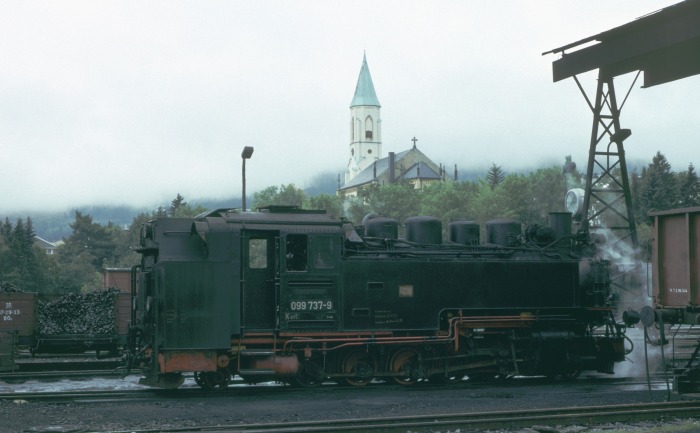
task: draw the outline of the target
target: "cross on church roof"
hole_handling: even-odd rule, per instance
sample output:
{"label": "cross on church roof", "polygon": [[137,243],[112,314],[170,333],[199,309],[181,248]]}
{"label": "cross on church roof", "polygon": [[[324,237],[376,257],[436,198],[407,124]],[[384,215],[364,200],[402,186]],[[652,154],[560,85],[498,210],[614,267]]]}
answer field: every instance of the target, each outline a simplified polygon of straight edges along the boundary
{"label": "cross on church roof", "polygon": [[415,138],[415,136],[410,140],[413,141],[413,148],[416,148],[416,143],[418,140],[419,139]]}

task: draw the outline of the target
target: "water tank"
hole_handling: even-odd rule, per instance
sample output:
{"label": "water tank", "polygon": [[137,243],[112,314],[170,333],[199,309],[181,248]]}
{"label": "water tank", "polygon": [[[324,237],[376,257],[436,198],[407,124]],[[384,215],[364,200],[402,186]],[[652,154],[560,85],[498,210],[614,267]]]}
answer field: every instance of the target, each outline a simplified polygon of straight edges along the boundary
{"label": "water tank", "polygon": [[407,218],[404,223],[406,231],[406,240],[412,242],[420,244],[442,244],[442,223],[440,219],[428,216],[417,216]]}
{"label": "water tank", "polygon": [[548,223],[549,227],[553,230],[555,239],[562,239],[560,238],[571,236],[572,228],[572,214],[569,212],[551,212],[548,216]]}
{"label": "water tank", "polygon": [[510,219],[497,219],[486,222],[486,243],[504,246],[512,246],[518,244],[518,238],[521,234],[521,225],[518,221]]}
{"label": "water tank", "polygon": [[479,224],[473,221],[453,221],[448,224],[449,240],[451,242],[463,245],[478,245],[480,241],[480,228]]}
{"label": "water tank", "polygon": [[373,237],[385,239],[398,239],[398,222],[395,220],[384,216],[368,215],[363,219],[364,235],[368,237]]}

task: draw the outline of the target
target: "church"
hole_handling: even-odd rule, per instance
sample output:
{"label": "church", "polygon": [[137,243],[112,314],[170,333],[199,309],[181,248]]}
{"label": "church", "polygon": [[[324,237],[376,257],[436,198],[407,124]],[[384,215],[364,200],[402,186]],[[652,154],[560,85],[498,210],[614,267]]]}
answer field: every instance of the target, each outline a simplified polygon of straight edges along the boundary
{"label": "church", "polygon": [[339,187],[338,194],[345,197],[357,196],[360,189],[374,185],[383,185],[403,181],[409,182],[414,188],[419,189],[432,182],[453,180],[457,178],[456,166],[452,177],[447,174],[445,167],[434,162],[418,149],[414,136],[412,148],[397,153],[391,152],[385,157],[382,151],[382,126],[380,114],[381,106],[377,97],[366,59],[366,53],[364,56],[354,95],[350,107],[350,155],[343,186]]}

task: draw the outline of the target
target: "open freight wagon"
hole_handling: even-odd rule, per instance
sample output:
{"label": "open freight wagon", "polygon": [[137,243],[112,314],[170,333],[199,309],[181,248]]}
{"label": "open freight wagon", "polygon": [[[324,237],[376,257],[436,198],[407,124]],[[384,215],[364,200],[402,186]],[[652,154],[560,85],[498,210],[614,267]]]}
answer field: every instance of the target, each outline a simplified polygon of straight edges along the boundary
{"label": "open freight wagon", "polygon": [[0,292],[0,371],[13,371],[15,368],[15,362],[18,347],[30,347],[33,343],[36,327],[36,293],[8,292]]}
{"label": "open freight wagon", "polygon": [[118,354],[127,340],[130,317],[131,294],[112,290],[101,290],[83,294],[52,295],[16,292],[0,292],[0,371],[12,371],[15,367],[15,361],[19,350],[28,350],[32,355],[48,353],[55,354],[68,354],[90,352],[94,351],[97,356]]}
{"label": "open freight wagon", "polygon": [[693,207],[649,212],[649,216],[653,219],[652,261],[652,289],[653,309],[647,309],[648,323],[656,322],[656,326],[667,326],[665,338],[670,346],[670,363],[675,369],[674,390],[679,393],[700,392],[700,282],[700,207]]}

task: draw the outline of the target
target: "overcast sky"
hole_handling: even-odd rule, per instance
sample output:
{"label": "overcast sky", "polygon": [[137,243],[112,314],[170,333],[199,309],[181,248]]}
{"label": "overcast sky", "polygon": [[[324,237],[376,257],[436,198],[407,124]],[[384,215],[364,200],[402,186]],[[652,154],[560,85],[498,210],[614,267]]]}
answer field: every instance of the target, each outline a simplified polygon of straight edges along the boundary
{"label": "overcast sky", "polygon": [[[0,214],[18,210],[61,209],[90,204],[154,206],[167,203],[179,193],[188,198],[241,196],[241,148],[254,145],[254,156],[246,163],[249,194],[268,186],[293,183],[303,189],[320,171],[343,172],[349,159],[349,108],[365,51],[380,104],[384,153],[408,149],[416,136],[419,148],[436,162],[465,171],[496,163],[509,173],[529,164],[561,164],[569,153],[582,169],[586,165],[592,115],[573,79],[552,83],[551,63],[559,57],[541,53],[634,20],[643,15],[678,2],[673,0],[497,1],[282,1],[114,1],[4,2],[0,10],[0,158]],[[666,155],[676,172],[700,163],[697,138],[700,131],[700,78],[695,77],[643,90],[638,81],[621,113],[622,127],[631,129],[634,135],[625,142],[628,158],[649,161],[658,149]],[[595,92],[595,71],[579,77],[590,96]],[[618,95],[625,94],[631,80],[628,75],[615,82]]]}

